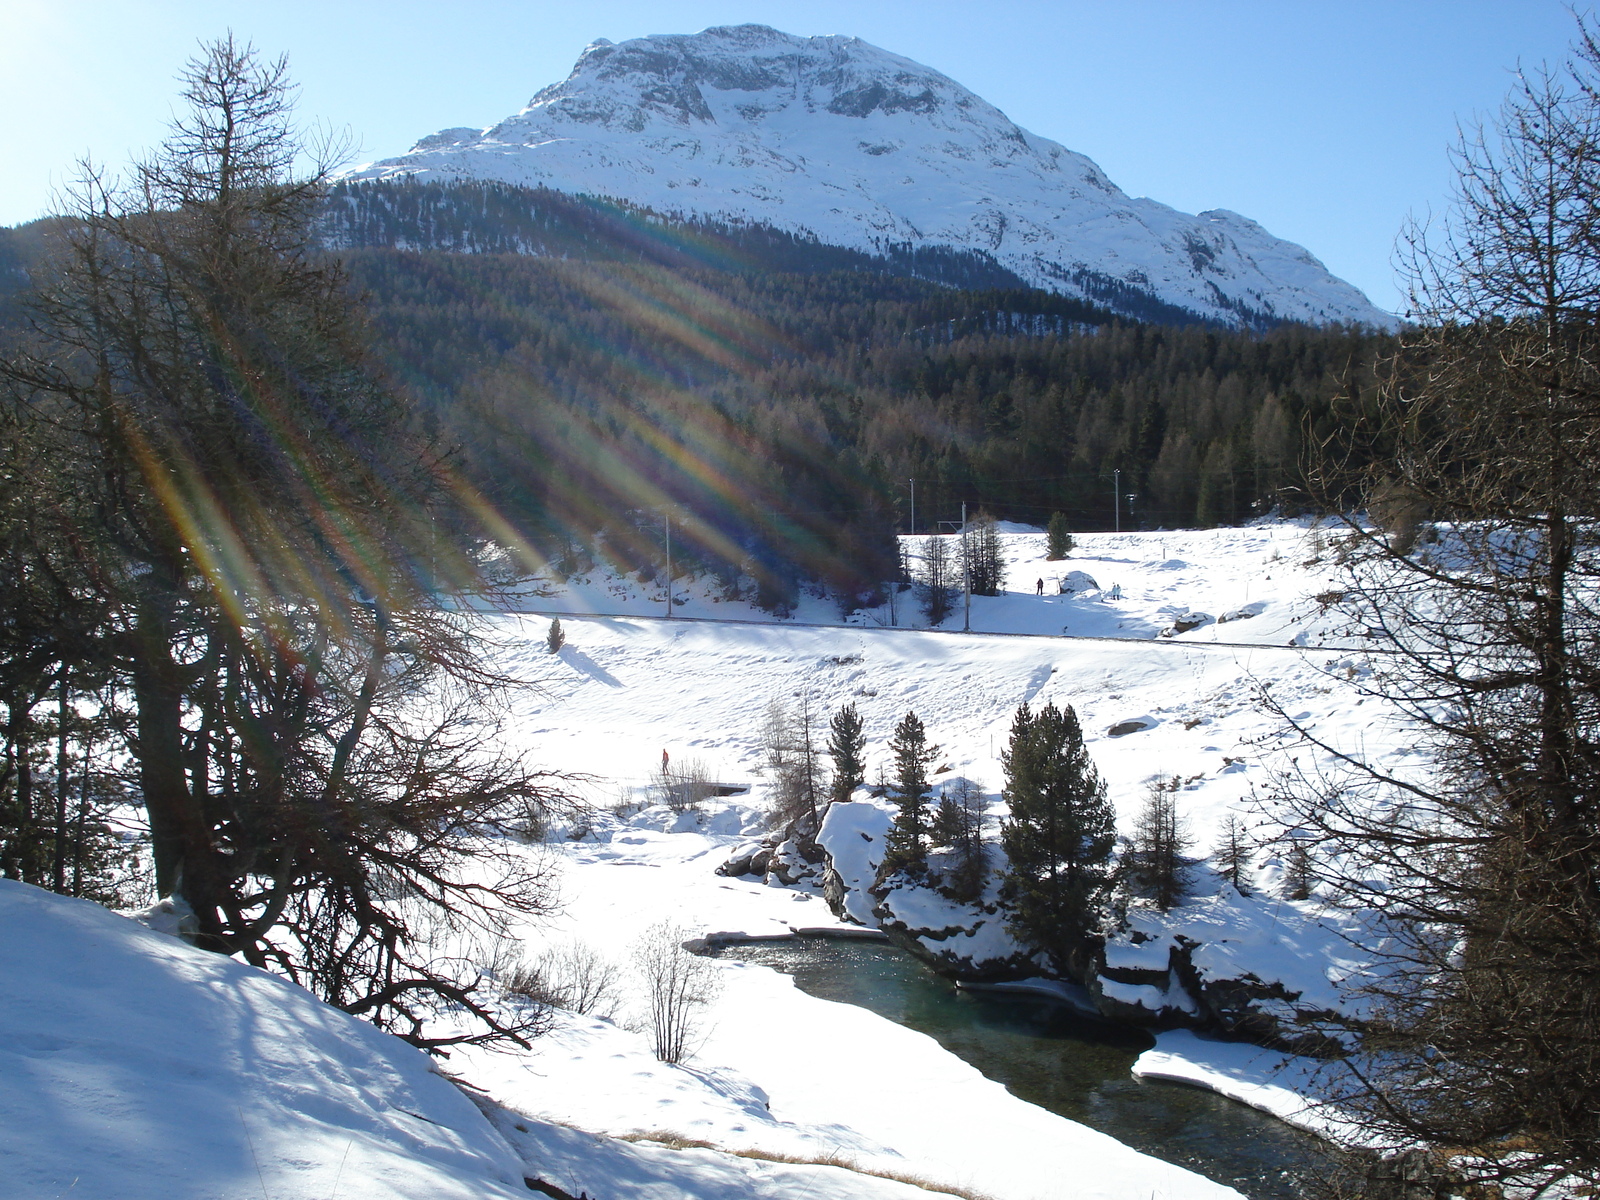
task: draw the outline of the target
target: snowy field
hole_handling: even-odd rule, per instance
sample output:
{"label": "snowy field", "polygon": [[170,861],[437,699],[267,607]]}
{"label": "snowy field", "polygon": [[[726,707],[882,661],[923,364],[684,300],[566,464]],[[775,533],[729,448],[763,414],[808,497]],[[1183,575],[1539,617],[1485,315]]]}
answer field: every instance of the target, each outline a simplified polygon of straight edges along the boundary
{"label": "snowy field", "polygon": [[[1208,851],[1226,814],[1250,812],[1284,764],[1291,738],[1258,699],[1264,685],[1302,725],[1402,768],[1412,752],[1348,684],[1370,668],[1316,596],[1337,586],[1324,536],[1288,522],[1208,532],[1084,536],[1069,562],[1044,563],[1042,534],[1008,532],[1011,592],[972,601],[972,634],[887,626],[887,610],[841,620],[824,599],[808,599],[789,623],[680,585],[680,613],[719,621],[659,620],[660,592],[598,573],[529,604],[562,615],[569,643],[555,656],[544,648],[548,617],[523,612],[488,617],[499,665],[531,682],[508,701],[511,731],[543,766],[579,774],[596,812],[544,849],[561,881],[562,915],[521,931],[521,944],[482,948],[501,963],[579,941],[623,970],[610,1018],[566,1014],[527,1054],[458,1049],[443,1067],[496,1101],[475,1108],[412,1050],[317,1004],[297,988],[93,908],[12,885],[0,886],[0,1153],[9,1195],[163,1197],[494,1196],[526,1193],[525,1175],[589,1197],[906,1196],[926,1191],[843,1168],[854,1165],[1006,1200],[1055,1197],[1196,1198],[1237,1194],[1017,1099],[927,1038],[861,1009],[808,997],[767,967],[710,959],[721,989],[703,1013],[701,1045],[685,1066],[658,1064],[635,1025],[642,1005],[628,951],[649,926],[668,919],[693,938],[724,931],[760,936],[839,926],[816,891],[714,874],[733,849],[760,833],[766,798],[759,732],[768,702],[805,703],[821,720],[849,701],[865,716],[871,780],[895,722],[913,708],[942,749],[936,781],[975,780],[1001,815],[999,757],[1017,704],[1073,704],[1126,829],[1154,776],[1175,776],[1198,854]],[[1358,970],[1316,904],[1277,900],[1278,863],[1264,849],[1256,865],[1260,890],[1246,905],[1202,871],[1193,897],[1169,915],[1136,912],[1158,949],[1164,932],[1209,924],[1209,949],[1322,998]],[[1293,1119],[1302,1107],[1279,1056],[1168,1033],[1137,1070],[1200,1083]],[[663,752],[745,792],[685,815],[641,806]],[[1051,589],[1070,570],[1099,585],[1068,597]],[[1163,638],[1186,614],[1207,618]]]}

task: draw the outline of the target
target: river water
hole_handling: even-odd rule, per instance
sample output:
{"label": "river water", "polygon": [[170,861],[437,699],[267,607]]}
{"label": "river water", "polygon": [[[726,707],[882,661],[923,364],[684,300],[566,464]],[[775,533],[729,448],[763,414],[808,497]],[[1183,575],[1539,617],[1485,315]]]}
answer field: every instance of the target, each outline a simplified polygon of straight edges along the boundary
{"label": "river water", "polygon": [[716,953],[768,966],[791,976],[803,991],[819,998],[855,1004],[935,1038],[940,1044],[1024,1100],[1108,1134],[1134,1148],[1232,1186],[1256,1200],[1296,1200],[1305,1193],[1297,1180],[1325,1176],[1332,1165],[1324,1143],[1256,1110],[1204,1090],[1180,1084],[1136,1079],[1130,1071],[1136,1057],[1155,1042],[1141,1031],[1081,1016],[1061,1003],[1014,994],[961,991],[897,948],[879,942],[809,939],[804,941],[727,946]]}

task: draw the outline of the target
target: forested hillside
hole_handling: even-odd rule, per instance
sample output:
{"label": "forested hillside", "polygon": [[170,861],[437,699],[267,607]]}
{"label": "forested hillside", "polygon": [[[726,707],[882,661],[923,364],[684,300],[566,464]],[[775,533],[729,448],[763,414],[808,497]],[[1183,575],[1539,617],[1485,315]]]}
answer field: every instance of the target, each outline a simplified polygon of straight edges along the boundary
{"label": "forested hillside", "polygon": [[[962,503],[998,517],[1041,523],[1058,510],[1078,529],[1228,524],[1304,503],[1302,471],[1308,447],[1348,422],[1368,396],[1389,336],[1365,330],[1290,326],[1249,333],[1199,325],[1179,310],[1141,311],[1145,323],[1075,299],[1026,288],[982,253],[893,248],[875,257],[758,226],[693,225],[603,200],[489,184],[362,184],[337,187],[322,211],[321,240],[340,255],[366,301],[381,356],[415,402],[421,426],[456,446],[456,468],[540,553],[582,564],[597,542],[630,569],[660,570],[671,513],[675,569],[706,569],[781,611],[804,579],[825,585],[847,606],[899,572],[892,532],[911,530],[913,486],[917,531],[959,518]],[[45,221],[0,239],[6,283],[50,241]],[[1126,313],[1128,297],[1105,297]]]}
{"label": "forested hillside", "polygon": [[1390,340],[1369,331],[1288,326],[1257,333],[1127,322],[1077,301],[1025,288],[960,289],[902,273],[881,259],[844,269],[835,251],[766,232],[693,230],[569,203],[545,229],[542,254],[345,249],[396,371],[462,452],[463,468],[507,516],[539,542],[581,539],[606,526],[613,549],[629,541],[641,562],[660,559],[661,507],[681,504],[693,552],[733,581],[742,555],[779,604],[801,576],[825,581],[840,593],[866,590],[894,573],[886,531],[910,529],[910,481],[915,478],[917,529],[958,518],[963,501],[999,517],[1038,522],[1061,510],[1078,529],[1111,528],[1115,472],[1120,470],[1121,521],[1135,527],[1226,524],[1303,501],[1301,470],[1307,446],[1346,421],[1372,388],[1375,366]]}

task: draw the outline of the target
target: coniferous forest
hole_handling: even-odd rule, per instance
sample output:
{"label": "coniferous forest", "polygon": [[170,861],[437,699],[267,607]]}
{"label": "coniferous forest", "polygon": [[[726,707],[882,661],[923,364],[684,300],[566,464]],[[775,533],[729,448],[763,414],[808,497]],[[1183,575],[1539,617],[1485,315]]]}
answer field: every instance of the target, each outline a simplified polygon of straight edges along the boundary
{"label": "coniferous forest", "polygon": [[1228,524],[1307,504],[1302,471],[1307,449],[1349,422],[1369,395],[1388,336],[1363,330],[1293,326],[1243,331],[1206,326],[1179,311],[1121,311],[1022,287],[982,255],[889,250],[877,258],[761,228],[679,224],[613,204],[492,185],[362,184],[336,193],[324,228],[367,297],[383,352],[430,426],[459,448],[460,468],[507,519],[547,555],[582,554],[595,532],[631,567],[659,563],[666,509],[675,511],[686,556],[728,581],[753,580],[762,603],[783,608],[802,579],[826,585],[847,606],[895,575],[893,531],[925,533],[969,510],[1041,525],[1058,511],[1078,530]]}
{"label": "coniferous forest", "polygon": [[[493,184],[371,183],[338,187],[324,206],[320,234],[364,296],[378,353],[413,404],[419,431],[452,450],[452,466],[539,557],[581,567],[599,544],[617,565],[651,575],[663,568],[667,522],[674,526],[674,569],[715,572],[727,588],[782,612],[804,582],[825,587],[848,609],[900,572],[892,534],[947,529],[962,510],[1041,525],[1060,512],[1074,530],[1221,525],[1307,505],[1306,451],[1351,423],[1368,401],[1389,336],[1367,330],[1294,326],[1239,331],[1201,324],[1188,314],[1100,289],[1101,306],[1028,288],[982,254],[889,247],[876,257],[761,227],[679,222],[605,201]],[[0,237],[0,266],[11,288],[52,241],[43,221]]]}

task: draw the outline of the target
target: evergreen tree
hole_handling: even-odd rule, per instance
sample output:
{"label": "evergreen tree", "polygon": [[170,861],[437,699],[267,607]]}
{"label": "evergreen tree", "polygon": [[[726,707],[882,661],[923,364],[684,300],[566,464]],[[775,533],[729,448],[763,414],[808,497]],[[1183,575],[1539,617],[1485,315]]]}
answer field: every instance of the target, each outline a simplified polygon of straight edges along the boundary
{"label": "evergreen tree", "polygon": [[930,825],[928,766],[937,756],[940,748],[927,742],[925,727],[914,711],[908,711],[895,728],[889,744],[896,764],[891,794],[899,810],[889,834],[887,851],[882,869],[885,874],[895,870],[918,871],[925,867]]}
{"label": "evergreen tree", "polygon": [[1068,557],[1075,546],[1066,515],[1058,511],[1052,514],[1047,527],[1047,561],[1059,561]]}
{"label": "evergreen tree", "polygon": [[865,775],[863,720],[852,702],[834,714],[830,722],[830,730],[827,748],[833,763],[833,778],[829,799],[835,802],[847,802],[857,787],[864,781]]}
{"label": "evergreen tree", "polygon": [[559,652],[565,643],[565,635],[558,617],[553,617],[547,633],[547,647],[550,653],[554,654]]}
{"label": "evergreen tree", "polygon": [[1086,963],[1110,881],[1110,861],[1115,842],[1114,815],[1103,783],[1086,750],[1078,719],[1071,706],[1059,710],[1051,703],[1035,715],[1026,704],[1017,710],[1008,747],[1002,756],[1010,815],[1002,825],[1001,840],[1008,859],[1006,885],[1011,911],[1010,926],[1025,943],[1045,949],[1058,969],[1080,975]]}
{"label": "evergreen tree", "polygon": [[997,596],[1004,586],[1005,566],[1003,549],[996,521],[988,514],[981,514],[969,525],[962,542],[962,566],[974,595]]}

